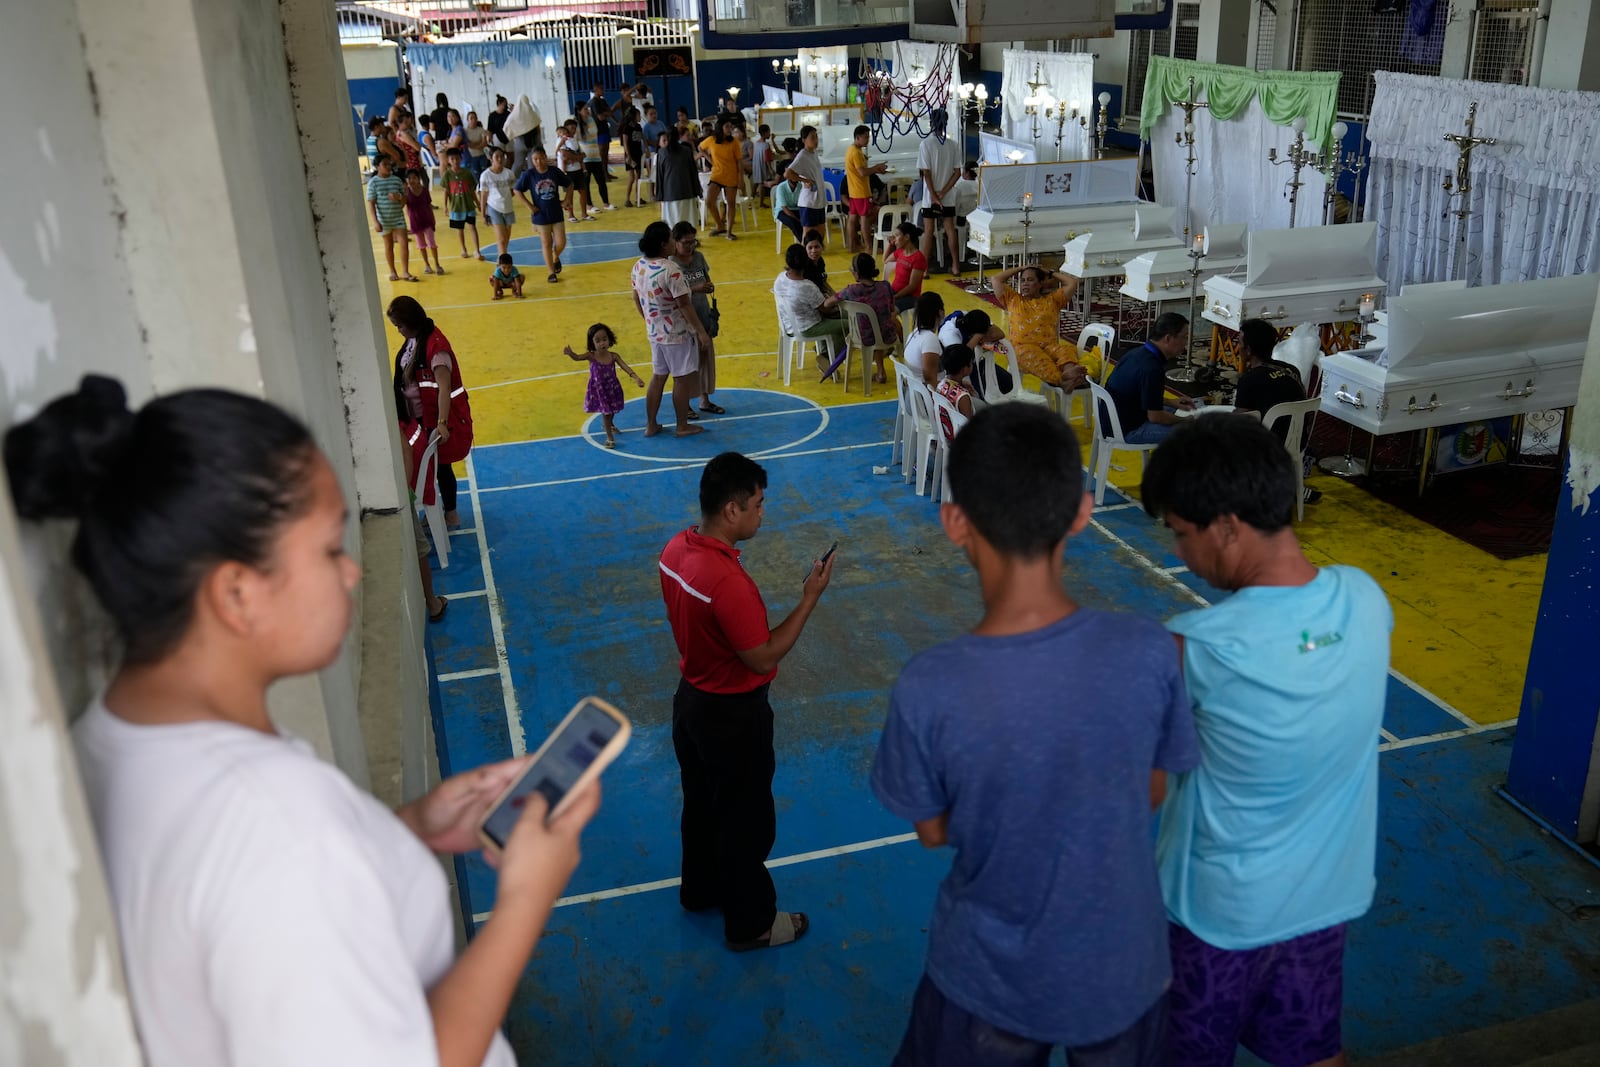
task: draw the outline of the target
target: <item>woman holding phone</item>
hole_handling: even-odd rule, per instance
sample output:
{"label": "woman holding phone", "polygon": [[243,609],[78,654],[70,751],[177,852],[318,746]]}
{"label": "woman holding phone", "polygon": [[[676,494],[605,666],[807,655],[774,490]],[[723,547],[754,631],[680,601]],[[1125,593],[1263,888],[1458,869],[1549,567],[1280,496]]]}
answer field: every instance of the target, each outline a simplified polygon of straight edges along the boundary
{"label": "woman holding phone", "polygon": [[344,552],[351,519],[332,468],[299,421],[265,401],[216,389],[163,395],[132,413],[118,381],[89,375],[78,388],[6,434],[4,454],[18,512],[26,519],[77,518],[74,558],[120,633],[124,653],[113,680],[74,725],[74,738],[114,904],[135,1017],[151,1067],[197,1064],[513,1065],[516,1057],[498,1029],[526,962],[579,858],[579,834],[599,805],[598,789],[588,790],[547,826],[545,800],[532,798],[499,856],[495,910],[457,960],[450,890],[434,854],[476,850],[478,823],[528,761],[497,763],[450,779],[394,813],[272,724],[266,693],[275,680],[318,671],[335,661],[346,635],[361,567]]}

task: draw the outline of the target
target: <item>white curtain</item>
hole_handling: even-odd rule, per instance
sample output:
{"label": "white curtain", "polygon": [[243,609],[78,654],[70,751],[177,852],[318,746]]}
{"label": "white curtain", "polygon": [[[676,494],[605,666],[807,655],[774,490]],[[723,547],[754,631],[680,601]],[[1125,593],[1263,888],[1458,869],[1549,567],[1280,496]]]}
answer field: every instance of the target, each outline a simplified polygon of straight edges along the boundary
{"label": "white curtain", "polygon": [[[1092,125],[1095,119],[1094,58],[1091,53],[1054,53],[1006,49],[1003,54],[1002,102],[1000,128],[1005,138],[1032,143],[1040,160],[1080,160],[1092,157],[1091,130],[1070,119],[1059,128],[1054,114],[1047,117],[1042,106],[1038,108],[1036,138],[1034,117],[1026,114],[1026,100],[1034,91],[1029,83],[1039,82],[1039,94],[1048,94],[1053,100],[1052,110],[1063,102],[1078,104],[1080,114]],[[1058,131],[1063,136],[1059,157],[1055,142]]]}
{"label": "white curtain", "polygon": [[935,104],[943,103],[947,107],[957,75],[956,61],[958,53],[954,46],[912,41],[895,41],[892,46],[893,79],[902,86],[914,77],[937,88],[930,95]]}
{"label": "white curtain", "polygon": [[[1366,214],[1378,227],[1378,271],[1393,292],[1408,283],[1464,278],[1470,285],[1490,285],[1600,271],[1600,93],[1545,89],[1378,72],[1369,137],[1373,143]],[[1455,183],[1459,152],[1443,135],[1464,133],[1468,107],[1478,104],[1474,135],[1495,138],[1498,143],[1475,148],[1470,159],[1471,197],[1464,262],[1452,264],[1459,200],[1442,189],[1446,175]]]}
{"label": "white curtain", "polygon": [[[1188,204],[1190,233],[1200,233],[1206,225],[1245,224],[1251,230],[1288,228],[1290,207],[1286,186],[1294,174],[1288,163],[1269,163],[1268,150],[1276,148],[1279,160],[1285,160],[1295,135],[1290,127],[1272,124],[1257,97],[1229,121],[1217,121],[1206,108],[1195,109],[1195,174],[1191,182],[1186,176],[1188,149],[1175,141],[1186,123],[1183,109],[1171,106],[1154,125],[1149,136],[1157,202],[1177,209],[1181,226],[1187,188],[1192,190]],[[1323,224],[1325,183],[1320,174],[1306,166],[1302,171],[1295,216],[1296,228]],[[1318,147],[1308,139],[1307,148]]]}
{"label": "white curtain", "polygon": [[[550,146],[552,126],[570,115],[571,107],[567,94],[563,43],[558,39],[517,42],[489,42],[408,46],[407,54],[411,67],[414,102],[419,111],[431,111],[436,92],[445,92],[464,118],[467,110],[476,110],[482,123],[486,125],[497,94],[505,96],[513,106],[524,93],[540,115],[545,143]],[[545,65],[546,56],[554,60],[553,69]]]}

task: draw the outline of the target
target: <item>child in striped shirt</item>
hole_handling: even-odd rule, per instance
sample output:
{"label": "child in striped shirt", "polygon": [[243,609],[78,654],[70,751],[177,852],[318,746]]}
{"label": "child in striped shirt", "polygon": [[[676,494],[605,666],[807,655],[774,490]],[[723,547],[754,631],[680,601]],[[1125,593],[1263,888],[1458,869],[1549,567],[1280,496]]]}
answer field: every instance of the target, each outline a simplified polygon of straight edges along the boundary
{"label": "child in striped shirt", "polygon": [[[394,175],[391,160],[380,154],[375,164],[376,174],[368,183],[367,198],[376,232],[383,236],[385,255],[390,271],[389,280],[419,281],[409,271],[409,236],[406,228],[404,183]],[[395,246],[398,238],[403,275],[395,271]]]}

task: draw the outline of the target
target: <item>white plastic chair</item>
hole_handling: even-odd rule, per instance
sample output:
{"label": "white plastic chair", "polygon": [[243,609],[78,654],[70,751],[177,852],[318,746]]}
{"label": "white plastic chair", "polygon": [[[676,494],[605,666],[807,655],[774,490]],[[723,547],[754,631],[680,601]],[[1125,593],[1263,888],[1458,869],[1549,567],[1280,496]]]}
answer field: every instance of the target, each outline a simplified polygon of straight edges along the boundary
{"label": "white plastic chair", "polygon": [[[860,351],[863,383],[863,397],[870,397],[876,354],[880,351],[885,353],[886,361],[898,361],[900,346],[886,330],[871,307],[864,303],[853,301],[841,301],[839,307],[846,326],[846,343],[851,347]],[[876,343],[868,346],[864,341],[860,325],[860,318],[865,318],[871,326]],[[848,391],[848,375],[843,381]]]}
{"label": "white plastic chair", "polygon": [[[1009,340],[1003,339],[996,344],[997,352],[978,349],[977,371],[985,403],[991,405],[1009,402],[1048,404],[1046,396],[1027,390],[1024,386],[1017,356]],[[1012,385],[1010,392],[1002,392],[995,369],[995,356],[1002,351],[1006,356],[1008,368],[1011,373]]]}
{"label": "white plastic chair", "polygon": [[[947,452],[949,444],[969,421],[947,397],[937,392],[932,392],[932,399],[934,403],[936,423],[940,437],[940,448],[936,462],[935,483],[938,489],[937,501],[949,501],[950,489]],[[949,438],[943,437],[943,425],[947,419],[952,430]]]}
{"label": "white plastic chair", "polygon": [[805,367],[805,347],[813,345],[818,366],[825,367],[832,357],[832,339],[826,337],[814,338],[786,333],[781,312],[778,317],[780,335],[777,353],[777,372],[781,374],[786,387],[791,384],[792,371],[795,366]]}
{"label": "white plastic chair", "polygon": [[[1085,351],[1089,340],[1093,338],[1100,357],[1101,367],[1098,382],[1103,385],[1109,375],[1110,365],[1110,356],[1115,339],[1115,329],[1107,323],[1088,323],[1082,330],[1077,339],[1077,349],[1080,354]],[[1085,426],[1091,425],[1091,395],[1087,389],[1080,389],[1067,393],[1058,387],[1042,383],[1041,390],[1051,401],[1052,408],[1070,422],[1073,399],[1078,401],[1081,418]]]}
{"label": "white plastic chair", "polygon": [[844,238],[843,215],[843,205],[838,191],[831,182],[824,182],[825,196],[824,214],[822,232],[825,247],[829,242],[829,222],[835,224],[839,230],[842,242]]}
{"label": "white plastic chair", "polygon": [[1297,522],[1304,519],[1304,464],[1301,451],[1304,425],[1307,415],[1316,413],[1320,407],[1320,398],[1314,397],[1303,401],[1283,403],[1274,406],[1262,415],[1262,423],[1270,429],[1284,419],[1289,419],[1285,441],[1285,445],[1293,461],[1296,480],[1296,502]]}
{"label": "white plastic chair", "polygon": [[[438,483],[436,459],[439,445],[438,437],[433,437],[425,449],[417,469],[414,489],[416,505],[422,514],[434,545],[441,569],[448,569],[449,545],[449,533],[445,520]],[[431,494],[432,504],[426,502]]]}
{"label": "white plastic chair", "polygon": [[872,236],[875,257],[881,260],[892,247],[895,233],[900,224],[909,220],[911,212],[909,207],[902,205],[883,205],[878,211],[875,229]]}
{"label": "white plastic chair", "polygon": [[918,495],[924,495],[924,487],[930,473],[930,448],[936,447],[938,433],[933,422],[931,402],[927,388],[919,376],[902,361],[894,362],[900,412],[897,418],[897,436],[905,482],[916,480]]}
{"label": "white plastic chair", "polygon": [[1097,507],[1104,502],[1104,494],[1111,466],[1112,453],[1117,450],[1140,452],[1142,470],[1145,453],[1152,451],[1159,445],[1152,443],[1129,443],[1125,439],[1115,405],[1109,393],[1101,384],[1091,381],[1088,387],[1092,394],[1093,404],[1093,419],[1091,427],[1091,448],[1090,467],[1094,485],[1094,502]]}

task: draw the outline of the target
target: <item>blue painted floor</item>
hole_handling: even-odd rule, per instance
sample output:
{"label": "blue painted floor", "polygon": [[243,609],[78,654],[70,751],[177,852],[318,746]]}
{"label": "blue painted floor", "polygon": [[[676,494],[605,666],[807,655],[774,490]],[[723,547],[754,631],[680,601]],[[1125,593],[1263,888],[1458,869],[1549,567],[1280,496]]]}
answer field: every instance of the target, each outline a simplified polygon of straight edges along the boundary
{"label": "blue painted floor", "polygon": [[[560,255],[563,265],[581,265],[638,258],[638,232],[601,230],[602,222],[566,223],[567,247]],[[510,239],[507,250],[519,267],[544,267],[544,260],[541,243],[537,234]],[[498,246],[493,239],[493,227],[480,227],[480,233],[491,238],[479,250],[493,262],[498,254]]]}
{"label": "blue painted floor", "polygon": [[[592,427],[574,438],[475,449],[462,489],[463,528],[436,586],[454,599],[446,621],[431,629],[438,682],[441,759],[457,769],[506,756],[518,731],[532,749],[580,695],[603,693],[634,719],[634,741],[606,777],[605,804],[585,836],[584,859],[530,967],[506,1026],[523,1062],[547,1064],[886,1064],[898,1040],[921,965],[929,907],[949,857],[897,839],[911,829],[880,809],[865,785],[891,681],[908,656],[969,626],[977,614],[975,577],[938,528],[936,505],[916,495],[889,464],[893,402],[820,409],[787,394],[732,390],[718,396],[736,417],[707,420],[712,432],[691,439],[643,438],[641,400],[619,414],[619,450],[600,449]],[[1346,988],[1346,1037],[1353,1054],[1371,1054],[1577,1001],[1600,989],[1600,896],[1600,872],[1553,841],[1492,795],[1509,757],[1509,729],[1457,736],[1464,724],[1419,692],[1390,680],[1377,906],[1351,929]],[[676,877],[678,784],[668,725],[677,658],[661,607],[655,557],[670,536],[693,521],[700,463],[725,448],[761,455],[769,476],[766,526],[744,555],[776,618],[792,606],[809,561],[836,539],[840,544],[834,583],[776,681],[779,905],[810,912],[814,930],[802,945],[737,956],[721,948],[719,920],[680,912],[672,886],[611,894]],[[1221,595],[1178,568],[1167,531],[1113,492],[1087,532],[1068,547],[1067,583],[1081,602],[1166,617]],[[474,857],[461,864],[463,905],[469,916],[493,907],[493,874]],[[490,612],[497,612],[506,651],[502,670]]]}

